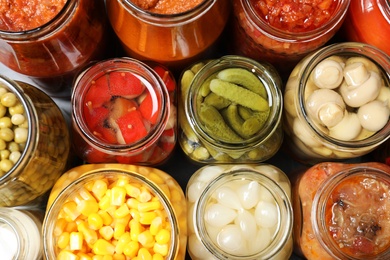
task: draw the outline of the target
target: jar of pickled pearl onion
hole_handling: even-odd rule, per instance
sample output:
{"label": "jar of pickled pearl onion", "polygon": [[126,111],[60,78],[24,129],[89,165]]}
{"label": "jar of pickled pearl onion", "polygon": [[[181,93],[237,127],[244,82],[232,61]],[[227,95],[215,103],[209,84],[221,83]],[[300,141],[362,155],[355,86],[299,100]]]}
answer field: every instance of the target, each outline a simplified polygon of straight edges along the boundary
{"label": "jar of pickled pearl onion", "polygon": [[292,252],[292,237],[291,232],[293,223],[291,201],[291,186],[288,178],[280,169],[268,164],[251,165],[210,165],[200,168],[189,180],[186,190],[186,195],[188,206],[188,252],[193,260],[211,259],[288,259]]}

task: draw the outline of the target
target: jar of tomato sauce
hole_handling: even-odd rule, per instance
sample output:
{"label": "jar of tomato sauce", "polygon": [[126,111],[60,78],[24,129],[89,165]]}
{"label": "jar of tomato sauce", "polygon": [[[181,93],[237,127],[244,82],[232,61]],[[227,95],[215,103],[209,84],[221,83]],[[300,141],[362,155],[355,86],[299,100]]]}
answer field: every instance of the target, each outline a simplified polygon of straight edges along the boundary
{"label": "jar of tomato sauce", "polygon": [[234,16],[232,20],[232,51],[240,55],[246,56],[258,60],[265,60],[273,64],[283,76],[287,76],[290,71],[297,62],[310,52],[319,48],[326,44],[335,34],[341,26],[348,8],[350,0],[327,0],[323,1],[319,0],[299,1],[288,0],[278,1],[252,0],[233,0],[233,4]]}
{"label": "jar of tomato sauce", "polygon": [[155,168],[141,166],[118,164],[85,164],[71,169],[64,173],[54,186],[50,194],[43,223],[43,245],[45,259],[98,259],[102,258],[117,259],[154,259],[177,260],[184,260],[186,252],[187,233],[186,204],[184,192],[176,181],[168,174]]}
{"label": "jar of tomato sauce", "polygon": [[294,232],[295,252],[309,259],[331,260],[336,259],[388,259],[390,255],[390,240],[388,235],[390,231],[389,211],[390,203],[390,167],[384,164],[372,162],[350,164],[331,162],[325,162],[313,166],[301,174],[295,183],[293,181],[293,206],[295,219]]}
{"label": "jar of tomato sauce", "polygon": [[367,43],[377,47],[383,51],[390,55],[390,46],[387,44],[390,33],[390,4],[388,0],[359,0],[355,1],[351,1],[343,26],[342,30],[346,40]]}
{"label": "jar of tomato sauce", "polygon": [[101,58],[105,56],[108,27],[103,1],[87,0],[57,0],[55,1],[30,1],[26,2],[14,1],[9,1],[0,6],[0,62],[14,71],[28,76],[47,92],[51,94],[63,94],[65,88],[69,90],[73,73],[93,60]]}
{"label": "jar of tomato sauce", "polygon": [[89,163],[133,163],[151,165],[161,164],[167,160],[172,153],[177,140],[176,87],[175,80],[171,72],[161,65],[154,62],[145,63],[131,58],[114,58],[95,63],[80,73],[75,80],[71,98],[72,110],[72,127],[73,137],[72,142],[75,152],[80,158]]}
{"label": "jar of tomato sauce", "polygon": [[385,53],[373,46],[361,43],[345,42],[327,46],[307,56],[294,68],[287,82],[284,92],[284,127],[286,135],[285,143],[292,157],[304,163],[314,164],[323,161],[345,160],[360,157],[367,154],[375,149],[390,138],[390,58]]}
{"label": "jar of tomato sauce", "polygon": [[154,60],[167,66],[172,70],[179,70],[197,60],[211,56],[213,50],[215,50],[227,22],[230,11],[230,1],[220,0],[172,1],[174,0],[162,1],[116,0],[106,0],[108,16],[114,31],[118,37],[126,53],[132,57],[142,60]]}

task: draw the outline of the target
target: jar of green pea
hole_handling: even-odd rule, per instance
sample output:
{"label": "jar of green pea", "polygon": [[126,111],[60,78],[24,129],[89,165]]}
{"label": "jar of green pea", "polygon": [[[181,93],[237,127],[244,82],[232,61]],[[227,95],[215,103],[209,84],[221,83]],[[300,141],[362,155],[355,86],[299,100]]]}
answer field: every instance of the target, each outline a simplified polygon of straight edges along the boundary
{"label": "jar of green pea", "polygon": [[196,162],[205,163],[251,163],[264,161],[272,157],[280,148],[283,138],[283,132],[281,127],[282,103],[282,97],[281,90],[282,82],[279,75],[272,65],[265,63],[260,63],[246,57],[228,55],[208,62],[200,62],[183,71],[180,78],[180,93],[178,113],[179,129],[179,136],[178,140],[182,149],[189,158]]}

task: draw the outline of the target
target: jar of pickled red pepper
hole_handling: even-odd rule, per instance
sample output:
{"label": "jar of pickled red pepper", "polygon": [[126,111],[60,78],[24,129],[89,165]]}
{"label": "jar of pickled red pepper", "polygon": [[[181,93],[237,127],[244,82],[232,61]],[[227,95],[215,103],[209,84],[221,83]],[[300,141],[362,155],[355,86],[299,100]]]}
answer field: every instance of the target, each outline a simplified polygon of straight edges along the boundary
{"label": "jar of pickled red pepper", "polygon": [[281,80],[275,69],[267,63],[259,63],[249,58],[238,56],[226,56],[207,62],[200,62],[183,71],[180,79],[181,83],[178,114],[179,122],[179,142],[182,149],[191,160],[202,163],[249,163],[265,161],[273,156],[280,148],[283,138],[283,130],[281,124],[282,105]]}
{"label": "jar of pickled red pepper", "polygon": [[118,37],[126,53],[132,57],[142,60],[154,60],[167,66],[172,70],[179,71],[197,60],[210,57],[218,45],[230,13],[230,1],[220,0],[173,1],[112,0],[107,0],[106,4],[108,16],[114,31]]}
{"label": "jar of pickled red pepper", "polygon": [[188,252],[193,260],[214,259],[271,259],[282,260],[289,259],[293,249],[292,232],[293,219],[291,201],[291,186],[288,177],[278,168],[268,164],[242,165],[244,164],[230,165],[218,164],[220,165],[208,165],[201,168],[192,175],[187,185],[186,192],[188,207]]}
{"label": "jar of pickled red pepper", "polygon": [[389,211],[390,203],[390,167],[384,164],[372,162],[350,164],[331,162],[324,162],[313,166],[300,175],[296,182],[293,182],[293,206],[295,218],[294,233],[295,252],[309,259],[331,260],[336,259],[388,259],[390,255],[390,240],[388,235],[390,231]]}
{"label": "jar of pickled red pepper", "polygon": [[72,142],[75,152],[80,158],[89,163],[133,163],[149,165],[161,164],[167,160],[172,153],[176,143],[177,133],[176,102],[175,92],[177,87],[172,73],[163,66],[156,63],[150,62],[150,66],[143,62],[130,58],[114,58],[95,63],[81,73],[75,80],[71,98],[72,110],[72,125],[73,137]]}
{"label": "jar of pickled red pepper", "polygon": [[118,164],[86,164],[74,168],[64,173],[54,186],[49,197],[43,224],[43,245],[46,259],[72,259],[88,257],[112,257],[116,259],[128,258],[151,259],[184,260],[186,251],[187,234],[186,203],[183,191],[177,182],[168,174],[158,169],[142,166]]}
{"label": "jar of pickled red pepper", "polygon": [[102,1],[86,0],[57,0],[55,1],[31,1],[27,2],[9,1],[0,7],[0,54],[0,62],[14,71],[27,76],[34,81],[43,89],[52,95],[70,95],[70,86],[74,72],[93,60],[104,57],[107,50],[106,45],[108,29],[108,23]]}
{"label": "jar of pickled red pepper", "polygon": [[347,41],[363,42],[375,46],[390,55],[390,46],[386,43],[389,41],[390,29],[390,2],[387,0],[359,0],[355,1],[351,1],[342,29],[343,34]]}
{"label": "jar of pickled red pepper", "polygon": [[309,53],[323,46],[332,38],[342,25],[351,0],[320,0],[298,1],[287,0],[279,1],[249,0],[233,0],[233,4],[234,16],[232,20],[232,32],[231,36],[232,42],[232,51],[237,54],[252,58],[256,60],[266,60],[275,66],[281,74],[283,78],[288,75],[293,67],[305,56]]}
{"label": "jar of pickled red pepper", "polygon": [[67,123],[61,111],[54,101],[45,93],[32,85],[0,76],[0,175],[0,207],[5,207],[40,204],[46,192],[50,190],[55,182],[67,167],[70,148],[70,141]]}
{"label": "jar of pickled red pepper", "polygon": [[336,160],[343,160],[360,157],[370,152],[390,138],[390,73],[390,57],[373,46],[361,43],[346,42],[331,45],[323,48],[305,57],[293,70],[286,85],[284,95],[284,126],[286,134],[286,144],[293,158],[305,163],[314,164],[321,161]]}

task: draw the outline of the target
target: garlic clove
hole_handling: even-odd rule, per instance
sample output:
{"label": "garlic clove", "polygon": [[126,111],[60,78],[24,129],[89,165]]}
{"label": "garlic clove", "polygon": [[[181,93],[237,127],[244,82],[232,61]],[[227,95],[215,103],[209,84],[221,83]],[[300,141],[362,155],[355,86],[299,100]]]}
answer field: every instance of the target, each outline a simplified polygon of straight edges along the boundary
{"label": "garlic clove", "polygon": [[352,113],[347,111],[345,111],[343,119],[336,125],[330,128],[329,129],[329,135],[334,138],[341,140],[346,141],[354,140],[359,134],[362,128],[360,121],[356,113]]}
{"label": "garlic clove", "polygon": [[370,102],[359,108],[358,112],[357,113],[358,117],[363,128],[373,132],[376,132],[383,128],[388,122],[389,121],[390,111],[386,104],[378,100],[377,100]]}
{"label": "garlic clove", "polygon": [[328,59],[322,61],[317,65],[313,71],[312,77],[314,82],[319,88],[332,89],[337,88],[341,83],[343,79],[343,66],[338,62],[334,60]]}
{"label": "garlic clove", "polygon": [[352,63],[346,66],[344,70],[344,77],[347,84],[347,85],[352,86],[358,86],[365,82],[370,77],[370,73],[362,62],[355,62],[357,63]]}

